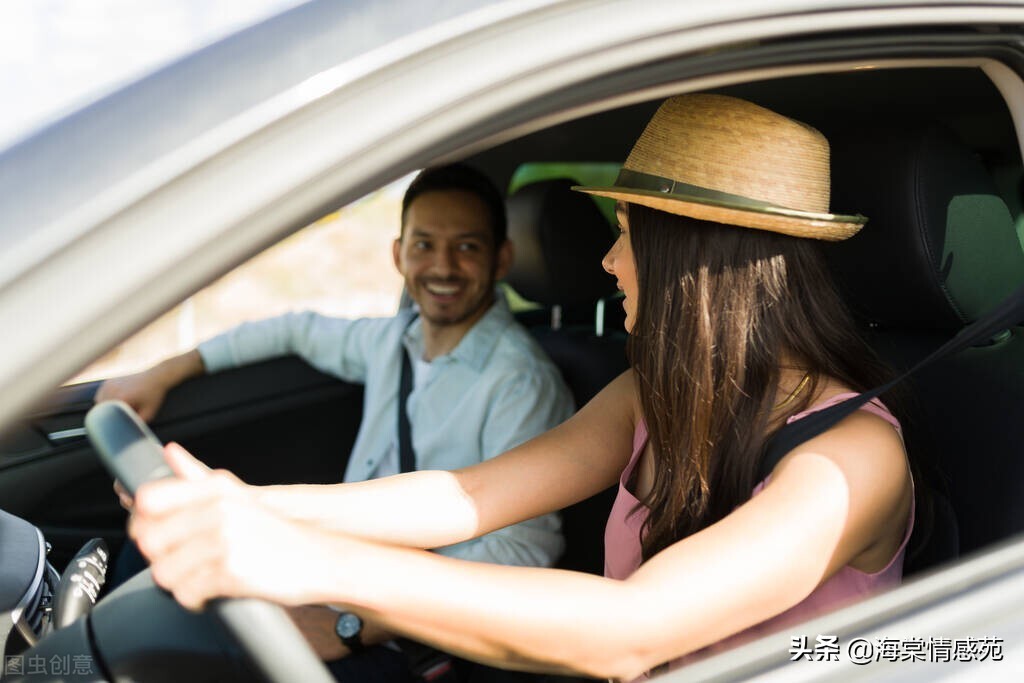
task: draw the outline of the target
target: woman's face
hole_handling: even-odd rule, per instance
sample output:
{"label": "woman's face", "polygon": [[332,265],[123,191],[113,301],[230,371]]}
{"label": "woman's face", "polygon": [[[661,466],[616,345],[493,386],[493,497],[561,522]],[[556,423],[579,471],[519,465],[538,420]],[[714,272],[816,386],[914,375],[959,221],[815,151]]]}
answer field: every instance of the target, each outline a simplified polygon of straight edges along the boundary
{"label": "woman's face", "polygon": [[624,293],[623,305],[626,315],[624,326],[627,332],[631,331],[636,319],[636,312],[638,301],[638,286],[634,259],[630,241],[627,208],[625,202],[618,202],[616,206],[616,214],[620,232],[617,240],[602,260],[602,265],[607,272],[616,277],[618,289]]}

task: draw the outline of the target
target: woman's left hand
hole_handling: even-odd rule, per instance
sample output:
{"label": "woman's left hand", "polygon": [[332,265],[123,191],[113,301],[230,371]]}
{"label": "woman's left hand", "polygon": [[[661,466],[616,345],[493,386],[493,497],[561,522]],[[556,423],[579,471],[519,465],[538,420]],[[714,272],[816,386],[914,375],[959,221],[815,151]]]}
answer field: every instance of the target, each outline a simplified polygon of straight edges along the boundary
{"label": "woman's left hand", "polygon": [[284,519],[258,503],[252,489],[228,472],[210,470],[175,443],[165,448],[165,458],[180,478],[150,482],[137,491],[129,532],[141,551],[150,561],[154,581],[172,593],[179,603],[190,609],[199,610],[208,600],[219,597],[254,597],[288,605],[312,603],[310,581],[326,563],[324,534],[314,528]]}

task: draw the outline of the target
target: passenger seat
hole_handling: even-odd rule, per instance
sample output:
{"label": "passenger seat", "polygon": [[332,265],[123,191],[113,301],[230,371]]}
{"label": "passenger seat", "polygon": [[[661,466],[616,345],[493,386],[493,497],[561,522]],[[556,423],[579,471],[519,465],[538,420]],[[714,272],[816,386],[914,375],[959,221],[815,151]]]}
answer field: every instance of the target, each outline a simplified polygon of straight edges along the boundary
{"label": "passenger seat", "polygon": [[[507,200],[509,236],[515,247],[514,264],[506,279],[519,295],[542,306],[523,321],[560,370],[580,408],[627,367],[621,309],[617,301],[606,301],[616,290],[613,278],[602,269],[601,260],[614,241],[611,227],[591,198],[570,189],[577,182],[564,178],[536,182],[522,187]],[[568,547],[558,567],[601,574],[603,570],[603,531],[614,496],[614,487],[563,511],[563,527]]]}

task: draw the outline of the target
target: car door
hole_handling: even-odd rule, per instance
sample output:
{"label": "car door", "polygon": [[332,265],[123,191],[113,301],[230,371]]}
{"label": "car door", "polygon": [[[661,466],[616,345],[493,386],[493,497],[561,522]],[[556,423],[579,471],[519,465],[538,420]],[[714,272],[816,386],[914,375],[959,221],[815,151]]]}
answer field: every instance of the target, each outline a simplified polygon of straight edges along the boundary
{"label": "car door", "polygon": [[[362,417],[362,386],[341,381],[317,371],[298,358],[286,357],[186,381],[171,391],[151,427],[162,440],[179,442],[213,467],[225,467],[253,484],[292,483],[328,483],[340,481]],[[7,427],[0,435],[0,496],[6,510],[37,525],[51,544],[50,562],[60,570],[89,538],[103,537],[114,552],[124,542],[126,516],[112,490],[111,481],[84,435],[83,422],[100,382],[95,381],[63,387],[24,418]]]}
{"label": "car door", "polygon": [[[240,323],[297,310],[310,310],[345,318],[392,315],[398,303],[402,282],[391,262],[391,243],[397,231],[398,200],[406,180],[317,219],[294,235],[256,255],[127,338],[27,412],[23,417],[0,431],[0,496],[4,509],[39,526],[51,544],[51,563],[61,570],[82,544],[94,537],[104,538],[115,552],[123,542],[126,517],[111,489],[111,482],[86,439],[82,423],[102,379],[137,372]],[[211,466],[226,468],[253,484],[340,482],[362,417],[362,387],[321,373],[296,357],[271,360],[192,379],[171,390],[151,426],[163,442],[178,441]]]}

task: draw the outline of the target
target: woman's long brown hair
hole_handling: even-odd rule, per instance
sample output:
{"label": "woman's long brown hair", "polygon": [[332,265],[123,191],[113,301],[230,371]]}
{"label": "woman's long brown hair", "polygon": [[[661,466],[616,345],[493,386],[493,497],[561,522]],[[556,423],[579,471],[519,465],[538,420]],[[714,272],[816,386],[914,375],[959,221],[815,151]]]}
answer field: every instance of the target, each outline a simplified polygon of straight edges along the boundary
{"label": "woman's long brown hair", "polygon": [[[778,424],[770,424],[784,358],[815,380],[833,378],[859,392],[881,384],[891,375],[860,336],[836,291],[815,242],[764,231],[725,226],[628,205],[628,221],[639,286],[637,316],[627,345],[655,460],[653,487],[643,502],[651,509],[642,536],[644,560],[677,541],[719,520],[750,498],[762,449]],[[789,415],[806,408],[816,388],[814,380],[787,409]]]}

